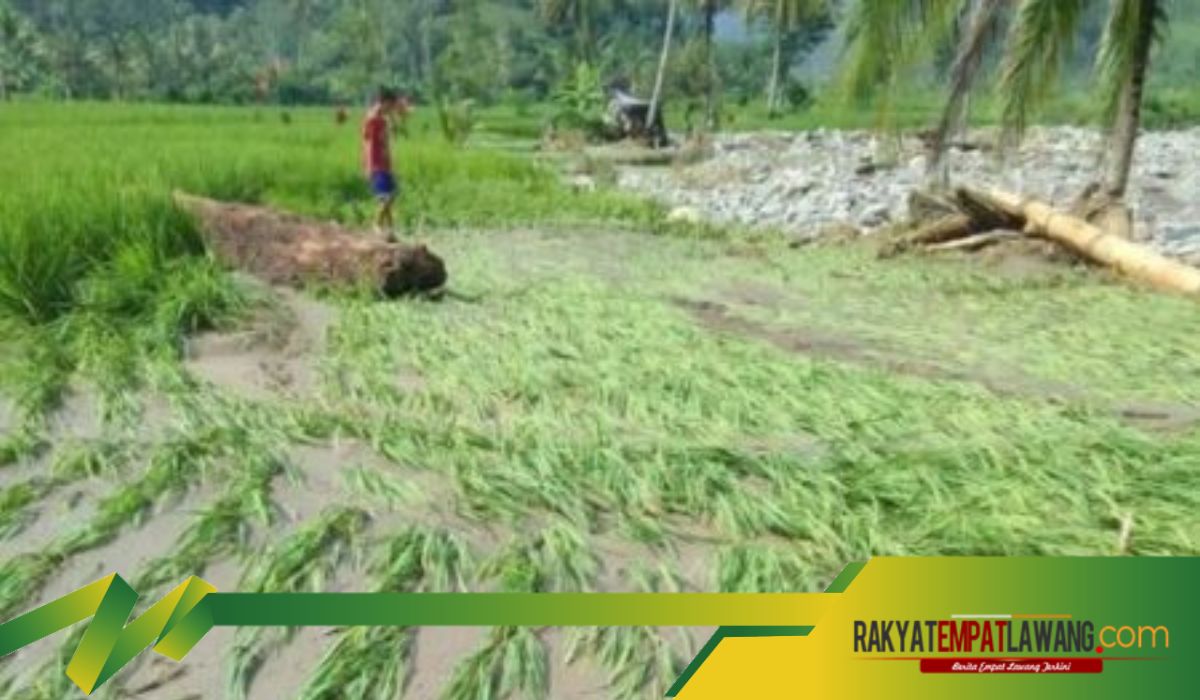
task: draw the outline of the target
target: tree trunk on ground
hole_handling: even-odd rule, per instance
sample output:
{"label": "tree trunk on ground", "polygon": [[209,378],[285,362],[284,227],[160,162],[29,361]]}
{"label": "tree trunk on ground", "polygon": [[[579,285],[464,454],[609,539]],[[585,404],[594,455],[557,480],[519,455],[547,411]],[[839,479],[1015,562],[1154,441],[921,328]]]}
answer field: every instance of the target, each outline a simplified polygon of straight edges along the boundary
{"label": "tree trunk on ground", "polygon": [[668,14],[660,59],[655,80],[655,84],[647,117],[647,129],[652,129],[658,117],[661,104],[663,85],[672,43],[678,0],[669,0]]}
{"label": "tree trunk on ground", "polygon": [[443,261],[423,246],[393,243],[344,229],[334,224],[315,221],[261,207],[227,203],[176,193],[176,203],[197,218],[205,242],[212,254],[224,263],[270,283],[301,287],[310,284],[358,287],[365,285],[388,297],[439,289],[446,283],[447,275]]}
{"label": "tree trunk on ground", "polygon": [[707,84],[705,126],[707,131],[714,131],[717,127],[717,117],[716,94],[718,78],[718,71],[714,47],[716,0],[705,0],[704,9],[704,30],[708,78]]}
{"label": "tree trunk on ground", "polygon": [[974,219],[966,214],[955,213],[942,216],[929,222],[910,234],[888,243],[878,251],[878,257],[889,258],[905,253],[922,246],[938,244],[966,237],[977,231]]}
{"label": "tree trunk on ground", "polygon": [[1133,279],[1164,290],[1200,296],[1200,270],[1168,258],[1151,249],[1107,232],[1083,220],[1057,211],[1047,204],[997,190],[981,191],[963,189],[959,191],[960,198],[981,203],[984,207],[997,209],[1024,221],[1026,231],[1042,236],[1061,244],[1087,259],[1106,265]]}
{"label": "tree trunk on ground", "polygon": [[1123,199],[1127,190],[1132,168],[1134,153],[1141,123],[1142,107],[1146,81],[1155,34],[1155,26],[1161,0],[1143,0],[1140,4],[1132,66],[1121,92],[1111,136],[1104,192],[1114,199]]}

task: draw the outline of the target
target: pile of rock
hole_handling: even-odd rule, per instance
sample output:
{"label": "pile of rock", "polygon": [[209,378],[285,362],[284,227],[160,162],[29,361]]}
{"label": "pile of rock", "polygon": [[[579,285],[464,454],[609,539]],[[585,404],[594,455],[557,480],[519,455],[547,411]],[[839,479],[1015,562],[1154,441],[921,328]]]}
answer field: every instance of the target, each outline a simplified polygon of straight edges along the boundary
{"label": "pile of rock", "polygon": [[[619,175],[620,186],[654,197],[673,207],[688,207],[711,221],[782,229],[797,237],[815,234],[831,223],[849,223],[868,231],[905,218],[909,193],[927,182],[925,146],[918,137],[893,138],[870,133],[820,130],[810,132],[727,135],[716,139],[713,158],[695,165],[671,168],[624,168]],[[1002,154],[993,147],[996,135],[982,130],[955,144],[945,163],[954,181],[993,186],[1031,194],[1065,208],[1097,176],[1101,135],[1092,130],[1064,127],[1034,129],[1017,152]],[[1147,133],[1141,141],[1129,203],[1133,208],[1139,236],[1170,255],[1200,259],[1200,168],[1195,159],[1200,150],[1200,129]]]}

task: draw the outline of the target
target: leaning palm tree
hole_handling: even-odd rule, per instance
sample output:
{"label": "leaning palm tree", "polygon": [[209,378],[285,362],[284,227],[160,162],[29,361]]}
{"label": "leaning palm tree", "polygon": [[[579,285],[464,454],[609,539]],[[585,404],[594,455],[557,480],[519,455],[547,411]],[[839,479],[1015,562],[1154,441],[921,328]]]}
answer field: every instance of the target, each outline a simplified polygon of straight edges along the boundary
{"label": "leaning palm tree", "polygon": [[1001,29],[1008,22],[998,82],[1004,141],[1011,146],[1023,135],[1033,111],[1051,92],[1088,11],[1107,1],[1108,17],[1096,60],[1096,71],[1105,106],[1104,115],[1109,132],[1105,171],[1096,188],[1112,201],[1120,201],[1126,193],[1141,121],[1142,102],[1153,48],[1167,22],[1166,0],[884,0],[857,0],[850,18],[846,78],[850,91],[857,96],[894,92],[902,73],[930,57],[932,47],[943,46],[958,33],[957,54],[951,73],[949,97],[934,139],[930,163],[935,168],[943,154],[948,135],[964,122],[965,102],[985,66],[982,55],[1005,34]]}
{"label": "leaning palm tree", "polygon": [[766,17],[772,29],[773,50],[772,67],[767,89],[767,106],[769,115],[774,116],[778,113],[780,106],[780,96],[784,65],[784,44],[788,35],[800,28],[807,22],[819,17],[828,15],[832,9],[833,0],[742,0],[742,7],[749,19],[754,20]]}

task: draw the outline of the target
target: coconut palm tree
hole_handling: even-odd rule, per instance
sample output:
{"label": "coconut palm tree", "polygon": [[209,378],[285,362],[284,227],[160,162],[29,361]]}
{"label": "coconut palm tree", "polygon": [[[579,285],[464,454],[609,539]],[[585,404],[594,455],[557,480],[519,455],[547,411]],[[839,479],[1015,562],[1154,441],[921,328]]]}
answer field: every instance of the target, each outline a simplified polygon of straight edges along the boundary
{"label": "coconut palm tree", "polygon": [[784,67],[784,42],[788,35],[800,28],[807,22],[832,12],[832,0],[742,0],[742,7],[748,18],[754,20],[764,18],[768,20],[772,29],[773,43],[773,55],[771,72],[767,88],[767,106],[769,115],[773,116],[777,115],[780,107],[780,96]]}
{"label": "coconut palm tree", "polygon": [[1109,132],[1101,191],[1114,201],[1125,197],[1140,125],[1145,85],[1150,68],[1152,50],[1167,23],[1166,0],[1021,0],[1015,3],[1004,0],[857,0],[850,19],[846,84],[856,96],[893,92],[902,73],[929,57],[931,46],[945,45],[957,31],[960,35],[950,83],[950,94],[937,132],[930,164],[936,165],[943,153],[947,135],[961,124],[965,101],[984,67],[983,52],[1005,34],[999,29],[1008,23],[998,84],[1005,142],[1011,145],[1020,139],[1036,106],[1050,94],[1089,10],[1107,2],[1108,17],[1095,64]]}

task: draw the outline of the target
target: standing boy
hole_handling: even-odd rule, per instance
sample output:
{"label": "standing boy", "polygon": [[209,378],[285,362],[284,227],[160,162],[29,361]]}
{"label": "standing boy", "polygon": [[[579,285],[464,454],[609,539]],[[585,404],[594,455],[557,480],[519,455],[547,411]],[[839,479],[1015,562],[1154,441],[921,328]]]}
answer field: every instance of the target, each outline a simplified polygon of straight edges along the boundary
{"label": "standing boy", "polygon": [[390,239],[394,237],[393,228],[394,224],[393,207],[398,194],[398,182],[392,167],[388,115],[395,113],[403,115],[408,111],[408,102],[393,89],[384,87],[379,90],[363,124],[363,148],[364,166],[371,190],[379,203],[374,222],[375,232]]}

